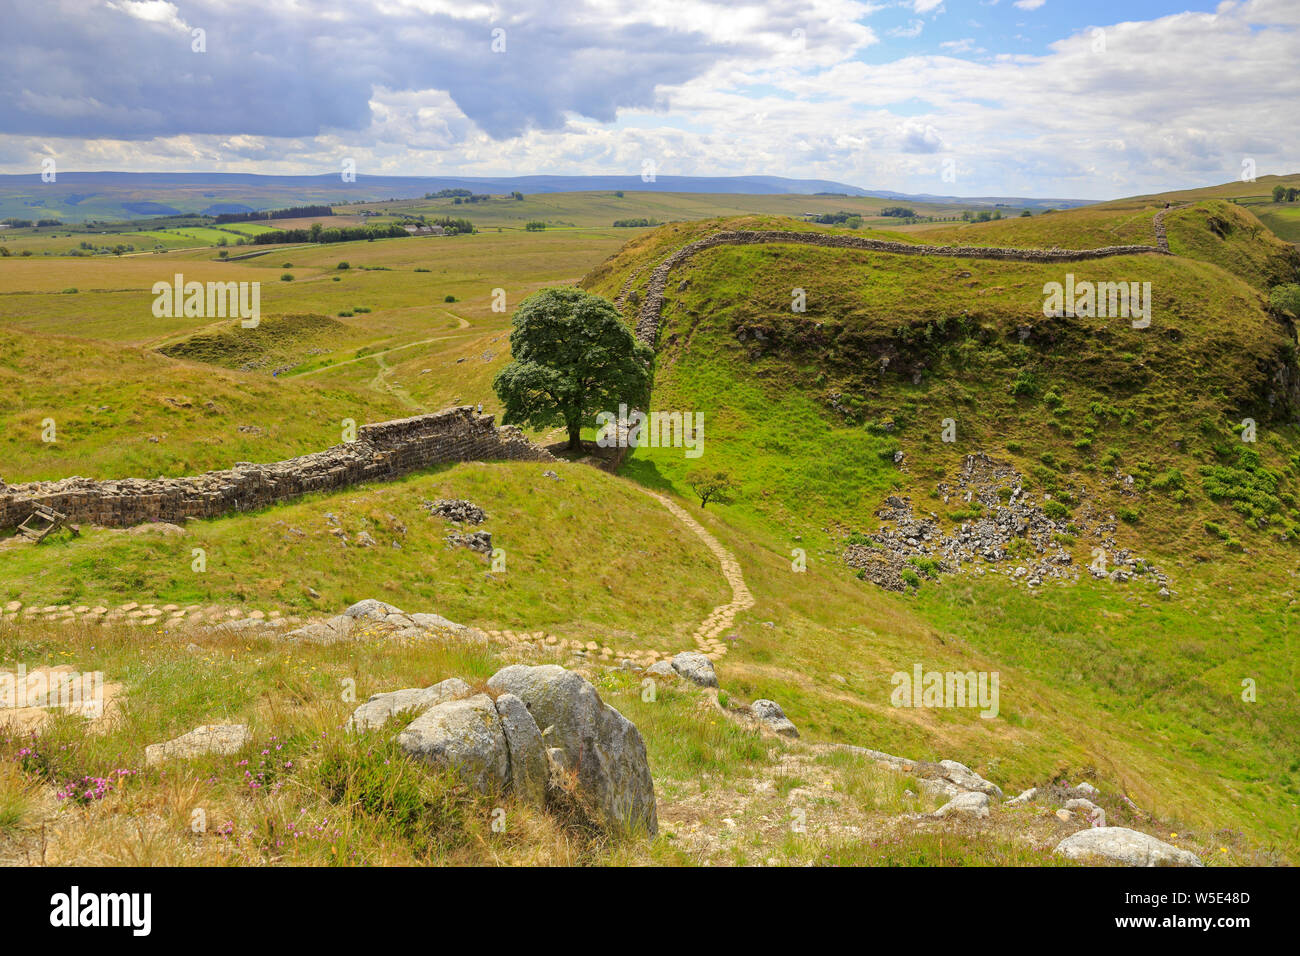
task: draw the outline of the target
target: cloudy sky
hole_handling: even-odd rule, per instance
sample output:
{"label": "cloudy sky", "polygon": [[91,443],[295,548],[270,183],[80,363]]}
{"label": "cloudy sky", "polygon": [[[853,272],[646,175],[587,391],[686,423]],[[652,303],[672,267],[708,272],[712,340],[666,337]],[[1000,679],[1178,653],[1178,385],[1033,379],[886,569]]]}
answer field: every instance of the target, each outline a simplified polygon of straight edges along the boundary
{"label": "cloudy sky", "polygon": [[31,173],[53,156],[59,170],[202,171],[277,173],[334,173],[348,156],[362,175],[639,174],[648,160],[663,175],[773,175],[830,179],[870,188],[947,194],[1101,198],[1237,179],[1249,159],[1260,175],[1300,170],[1300,0],[1088,0],[765,0],[501,0],[0,0],[0,173]]}

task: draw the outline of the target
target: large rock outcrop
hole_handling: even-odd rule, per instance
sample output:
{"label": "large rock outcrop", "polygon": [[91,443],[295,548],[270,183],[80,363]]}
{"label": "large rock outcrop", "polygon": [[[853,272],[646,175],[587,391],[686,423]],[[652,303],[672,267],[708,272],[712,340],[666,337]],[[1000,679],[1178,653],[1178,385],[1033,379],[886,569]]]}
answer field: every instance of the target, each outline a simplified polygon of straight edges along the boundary
{"label": "large rock outcrop", "polygon": [[499,671],[488,680],[488,689],[520,698],[540,730],[556,777],[569,776],[574,782],[574,796],[599,821],[613,829],[641,829],[653,836],[657,831],[657,816],[653,784],[643,740],[637,728],[618,711],[603,702],[593,686],[581,676],[556,665],[511,665]]}
{"label": "large rock outcrop", "polygon": [[393,638],[417,639],[435,637],[483,639],[484,635],[475,629],[453,622],[436,614],[426,613],[409,614],[399,608],[375,599],[366,599],[351,606],[341,614],[321,621],[313,621],[286,633],[280,639],[289,642],[329,644],[345,641],[374,640]]}
{"label": "large rock outcrop", "polygon": [[[503,669],[488,680],[489,693],[473,694],[467,683],[455,677],[425,688],[410,688],[374,695],[355,710],[347,726],[351,731],[379,728],[398,713],[419,713],[396,738],[403,751],[432,766],[453,770],[479,791],[487,793],[513,792],[518,799],[542,807],[552,798],[576,804],[596,823],[621,832],[657,833],[655,796],[644,743],[635,725],[601,700],[594,687],[580,675],[556,665],[537,666],[513,665]],[[387,614],[387,610],[370,608],[376,614]]]}

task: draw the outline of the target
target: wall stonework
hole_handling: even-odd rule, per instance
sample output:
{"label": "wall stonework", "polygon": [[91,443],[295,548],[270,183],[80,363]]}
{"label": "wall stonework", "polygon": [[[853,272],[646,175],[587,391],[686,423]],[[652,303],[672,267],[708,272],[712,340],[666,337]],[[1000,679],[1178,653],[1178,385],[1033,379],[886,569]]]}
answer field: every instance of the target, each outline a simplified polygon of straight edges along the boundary
{"label": "wall stonework", "polygon": [[549,452],[531,443],[514,426],[496,427],[492,415],[477,415],[469,405],[415,417],[360,426],[356,441],[337,445],[320,452],[268,464],[238,463],[231,469],[182,478],[92,480],[73,476],[59,481],[9,485],[0,482],[0,529],[11,529],[26,519],[38,503],[65,513],[70,522],[112,527],[126,527],[152,521],[179,522],[187,518],[211,518],[232,512],[256,510],[313,492],[336,490],[367,481],[387,481],[435,464],[476,460],[556,461]]}

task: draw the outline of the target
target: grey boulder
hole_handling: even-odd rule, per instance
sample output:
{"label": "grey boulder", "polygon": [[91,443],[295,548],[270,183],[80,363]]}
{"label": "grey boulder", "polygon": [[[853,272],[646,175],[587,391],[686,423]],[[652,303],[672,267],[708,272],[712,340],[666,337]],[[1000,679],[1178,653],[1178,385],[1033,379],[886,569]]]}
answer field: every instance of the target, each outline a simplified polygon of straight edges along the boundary
{"label": "grey boulder", "polygon": [[237,753],[251,740],[251,732],[245,724],[201,725],[190,732],[165,743],[149,745],[145,749],[145,765],[153,765],[171,759],[188,759],[207,754],[230,755]]}
{"label": "grey boulder", "polygon": [[797,728],[787,717],[780,706],[774,701],[767,699],[759,699],[752,702],[750,709],[752,716],[765,726],[780,735],[795,738],[799,736]]}
{"label": "grey boulder", "polygon": [[715,688],[719,686],[712,661],[706,655],[696,652],[681,652],[673,657],[671,664],[678,675],[700,686]]}
{"label": "grey boulder", "polygon": [[356,603],[345,610],[342,615],[349,618],[379,621],[383,621],[391,614],[403,615],[405,613],[394,606],[375,599],[367,599]]}
{"label": "grey boulder", "polygon": [[346,727],[349,732],[370,730],[380,727],[399,713],[413,712],[416,717],[438,704],[468,696],[471,689],[467,683],[459,678],[451,678],[425,688],[411,688],[373,695],[355,710]]}
{"label": "grey boulder", "polygon": [[551,773],[541,732],[523,701],[512,693],[505,693],[496,697],[495,706],[501,720],[508,750],[511,789],[517,797],[537,806],[544,805],[547,786]]}
{"label": "grey boulder", "polygon": [[480,792],[503,789],[509,780],[509,753],[502,721],[490,696],[479,694],[471,697],[440,704],[431,708],[411,723],[398,737],[399,746],[413,757],[436,767],[453,769]]}
{"label": "grey boulder", "polygon": [[556,665],[511,665],[497,672],[487,683],[494,692],[513,694],[523,702],[542,734],[547,750],[548,764],[556,779],[573,778],[573,795],[605,826],[612,829],[640,829],[653,836],[658,830],[654,790],[644,742],[637,728],[618,711],[603,702],[593,686],[580,675]]}
{"label": "grey boulder", "polygon": [[983,778],[964,765],[952,760],[944,760],[939,762],[939,766],[942,770],[940,775],[942,779],[947,781],[963,791],[971,791],[980,792],[999,800],[1003,798],[1003,793],[999,787]]}
{"label": "grey boulder", "polygon": [[1185,866],[1198,867],[1203,865],[1195,854],[1173,846],[1147,834],[1121,827],[1100,827],[1082,830],[1062,840],[1054,852],[1072,860],[1085,861],[1109,861],[1131,866],[1153,867],[1158,866]]}
{"label": "grey boulder", "polygon": [[941,818],[957,815],[985,818],[989,817],[989,798],[987,794],[975,791],[961,793],[954,797],[935,812],[935,816]]}

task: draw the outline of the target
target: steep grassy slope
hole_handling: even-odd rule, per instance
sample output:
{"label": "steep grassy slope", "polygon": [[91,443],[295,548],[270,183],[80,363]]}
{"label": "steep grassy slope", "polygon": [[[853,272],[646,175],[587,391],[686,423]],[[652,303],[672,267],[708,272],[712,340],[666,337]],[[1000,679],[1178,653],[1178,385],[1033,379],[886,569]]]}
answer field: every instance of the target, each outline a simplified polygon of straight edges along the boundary
{"label": "steep grassy slope", "polygon": [[[716,512],[738,538],[769,543],[762,557],[750,546],[745,570],[761,577],[755,592],[806,615],[800,626],[745,644],[726,664],[781,701],[795,694],[823,733],[857,732],[920,747],[946,739],[1024,774],[1051,773],[1054,762],[1091,766],[1186,819],[1245,831],[1254,842],[1295,852],[1300,711],[1289,632],[1300,531],[1300,460],[1294,329],[1262,308],[1260,286],[1295,273],[1292,255],[1226,203],[1171,213],[1170,242],[1179,258],[1148,255],[1060,265],[905,257],[791,245],[723,246],[698,254],[669,276],[652,408],[705,413],[705,457],[687,461],[679,449],[638,449],[624,466],[627,476],[689,496],[688,472],[701,465],[730,472],[741,485],[739,501]],[[1169,573],[1174,597],[1161,602],[1152,584],[1082,580],[1029,591],[1000,579],[945,575],[903,598],[885,597],[843,567],[840,553],[850,533],[875,532],[883,496],[903,493],[950,531],[968,519],[959,503],[943,504],[935,484],[960,472],[964,456],[981,451],[1012,464],[1029,490],[1052,497],[1069,514],[1114,515],[1116,546],[1134,549]],[[885,676],[954,646],[1003,674],[1008,714],[957,732],[963,718],[888,709]],[[1151,282],[1151,327],[1138,329],[1121,318],[1043,318],[1043,284],[1064,281],[1067,270],[1078,280]],[[612,296],[632,274],[639,289],[662,254],[682,243],[650,236],[589,277],[588,287]],[[879,708],[870,728],[835,713],[844,694],[825,675],[856,668],[868,682],[852,709]],[[817,586],[789,571],[795,547],[823,566]],[[1090,560],[1093,541],[1061,536],[1080,567]],[[1241,699],[1246,677],[1273,688],[1268,702]],[[1258,441],[1247,445],[1238,435],[1247,416],[1257,423]],[[988,225],[1006,245],[1020,222]],[[807,312],[790,311],[795,288],[806,290]],[[1083,237],[1100,224],[1085,210],[1061,215],[1084,217]],[[1208,227],[1211,216],[1228,221],[1225,237]],[[859,605],[836,598],[840,586],[854,590]],[[945,419],[955,425],[955,442],[943,440]],[[805,679],[780,675],[791,664]]]}

